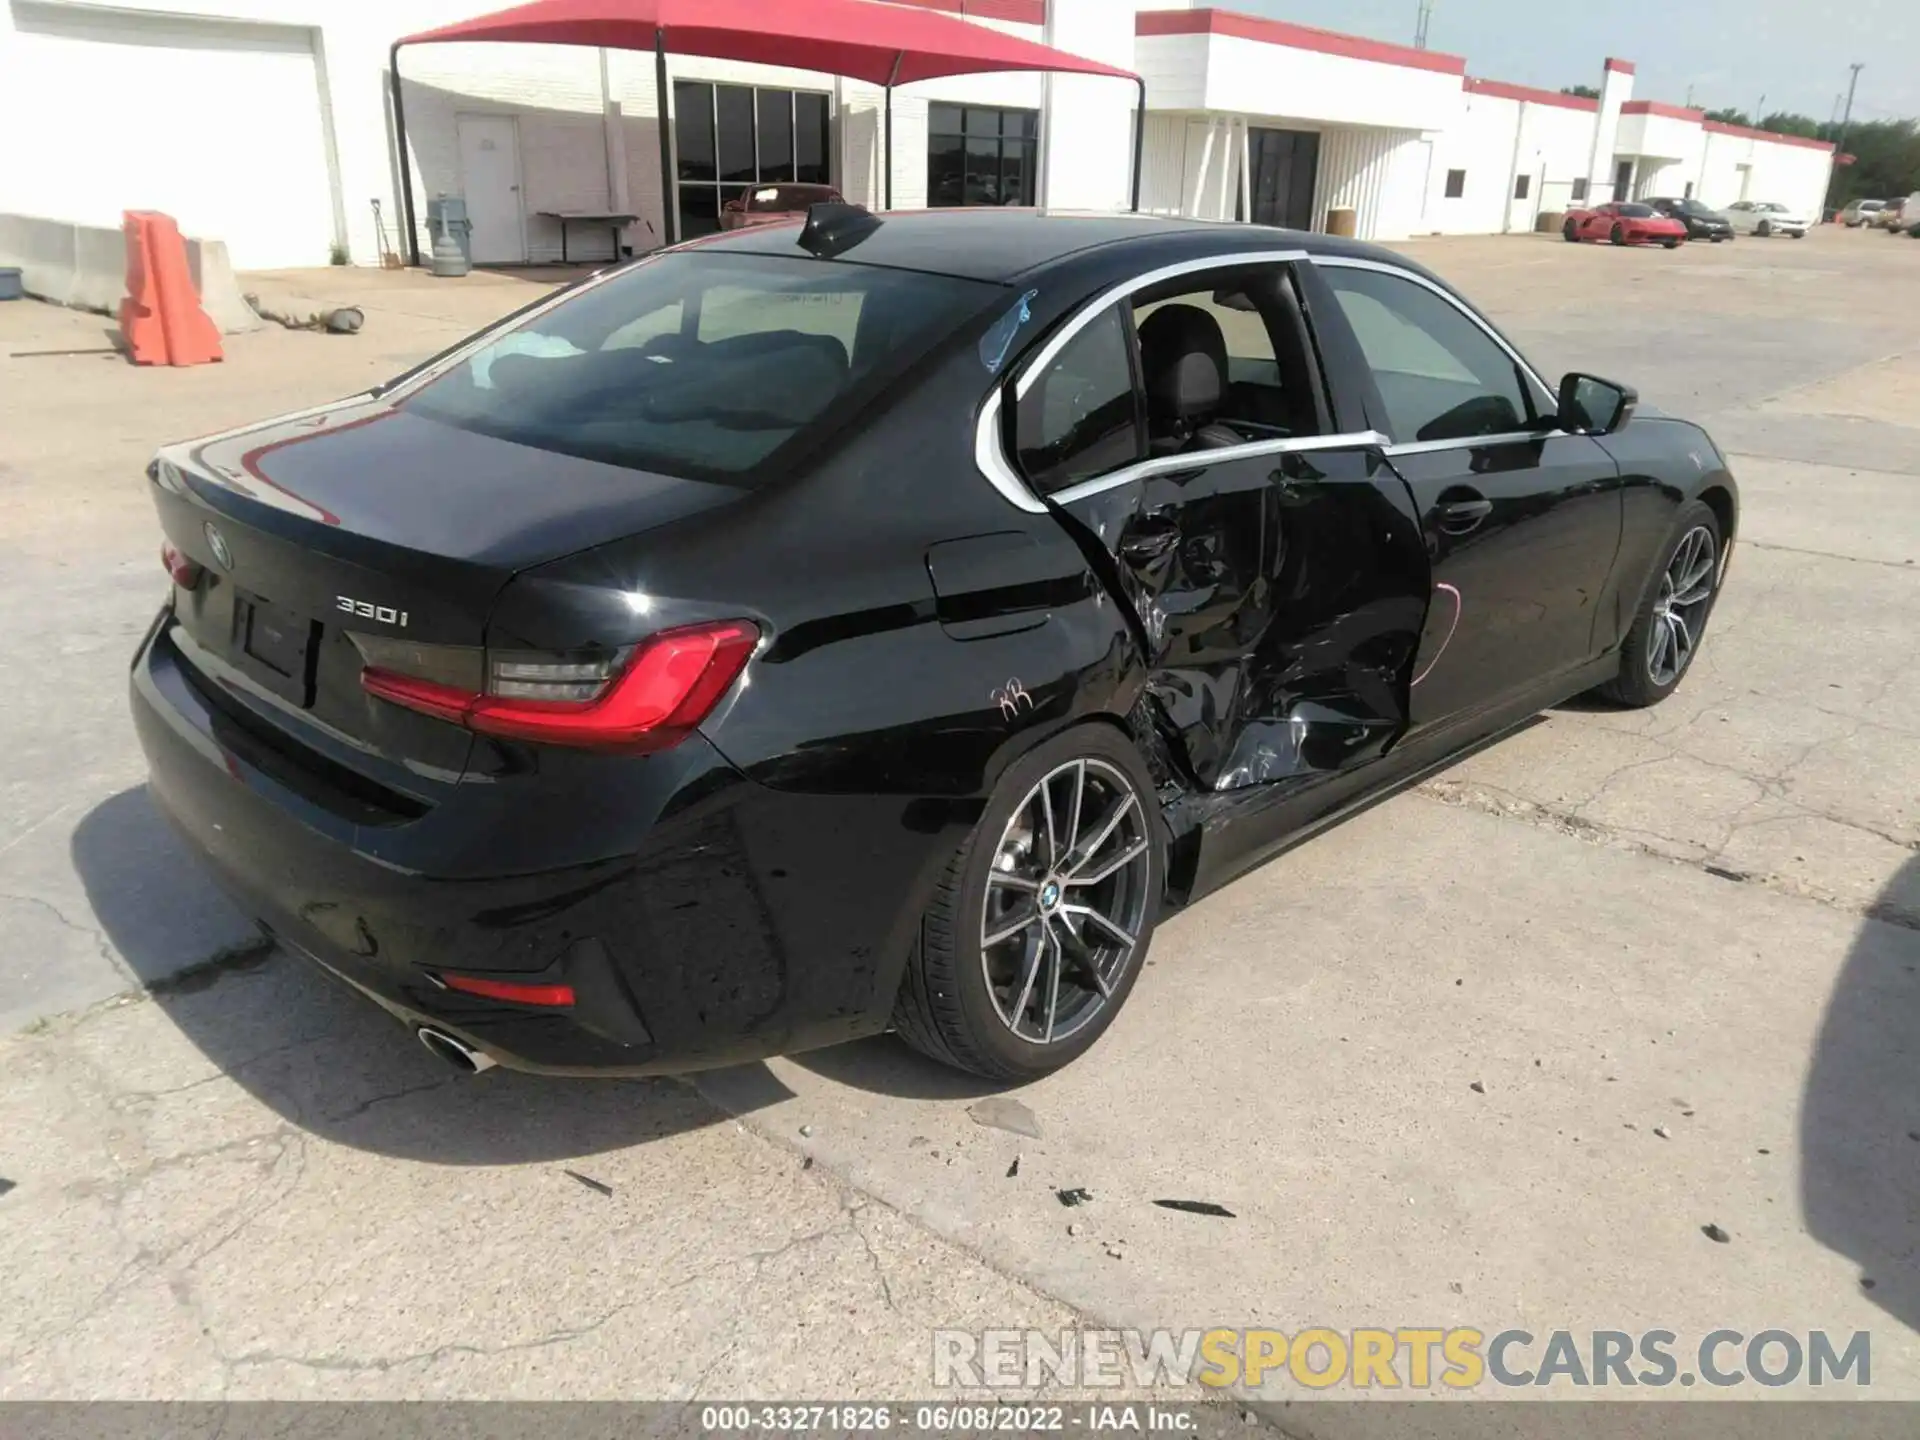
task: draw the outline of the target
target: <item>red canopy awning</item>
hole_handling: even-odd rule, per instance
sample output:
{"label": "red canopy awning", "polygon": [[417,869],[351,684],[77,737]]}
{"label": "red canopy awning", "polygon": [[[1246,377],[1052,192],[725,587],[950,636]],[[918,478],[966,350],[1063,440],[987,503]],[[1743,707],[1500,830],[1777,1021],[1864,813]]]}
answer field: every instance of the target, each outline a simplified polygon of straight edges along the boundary
{"label": "red canopy awning", "polygon": [[659,37],[668,53],[738,60],[839,74],[879,85],[900,84],[962,74],[1024,70],[1078,73],[1136,80],[1134,73],[937,12],[874,0],[537,0],[533,2],[409,36],[400,45],[446,42],[519,42],[653,50]]}
{"label": "red canopy awning", "polygon": [[[1145,103],[1145,81],[1131,72],[942,13],[878,0],[536,0],[530,3],[402,38],[392,45],[394,115],[404,213],[412,262],[420,263],[397,53],[405,45],[458,42],[534,43],[654,51],[660,113],[668,113],[666,55],[679,54],[766,64],[842,75],[887,87],[884,183],[891,204],[891,91],[895,85],[964,74],[1012,71],[1054,71],[1130,80],[1138,87],[1131,203],[1138,209]],[[661,171],[669,243],[674,238],[669,126],[660,127]]]}

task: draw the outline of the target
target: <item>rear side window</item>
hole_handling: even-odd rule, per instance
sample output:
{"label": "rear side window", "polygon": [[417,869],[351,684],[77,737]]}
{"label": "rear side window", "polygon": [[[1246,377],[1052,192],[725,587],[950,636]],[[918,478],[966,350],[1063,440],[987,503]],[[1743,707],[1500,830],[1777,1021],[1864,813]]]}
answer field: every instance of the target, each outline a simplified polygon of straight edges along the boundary
{"label": "rear side window", "polygon": [[411,393],[402,407],[435,420],[532,447],[653,471],[751,485],[773,471],[781,448],[830,426],[967,319],[1006,294],[1000,287],[948,277],[813,259],[695,252],[648,261],[584,290],[473,351]]}
{"label": "rear side window", "polygon": [[1143,458],[1139,397],[1136,393],[1129,335],[1120,308],[1116,305],[1082,328],[1039,375],[1016,406],[1014,421],[1015,453],[1024,475],[1043,493],[1052,493]]}

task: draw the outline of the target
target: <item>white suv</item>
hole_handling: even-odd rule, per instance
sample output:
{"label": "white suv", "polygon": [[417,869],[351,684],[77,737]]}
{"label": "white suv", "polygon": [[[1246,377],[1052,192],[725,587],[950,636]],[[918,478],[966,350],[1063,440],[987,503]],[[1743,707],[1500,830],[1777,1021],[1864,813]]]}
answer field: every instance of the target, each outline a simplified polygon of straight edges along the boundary
{"label": "white suv", "polygon": [[1849,228],[1858,228],[1871,225],[1886,206],[1887,202],[1879,199],[1856,199],[1848,204],[1841,212],[1838,219]]}

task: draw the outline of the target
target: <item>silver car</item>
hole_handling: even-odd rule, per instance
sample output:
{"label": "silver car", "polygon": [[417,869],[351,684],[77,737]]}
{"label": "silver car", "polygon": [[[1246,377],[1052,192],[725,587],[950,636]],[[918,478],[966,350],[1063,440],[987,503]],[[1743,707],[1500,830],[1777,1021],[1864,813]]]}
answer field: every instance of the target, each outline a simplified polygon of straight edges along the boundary
{"label": "silver car", "polygon": [[1724,212],[1737,233],[1748,234],[1763,238],[1776,234],[1784,234],[1803,239],[1813,222],[1805,213],[1776,202],[1739,201],[1726,207]]}

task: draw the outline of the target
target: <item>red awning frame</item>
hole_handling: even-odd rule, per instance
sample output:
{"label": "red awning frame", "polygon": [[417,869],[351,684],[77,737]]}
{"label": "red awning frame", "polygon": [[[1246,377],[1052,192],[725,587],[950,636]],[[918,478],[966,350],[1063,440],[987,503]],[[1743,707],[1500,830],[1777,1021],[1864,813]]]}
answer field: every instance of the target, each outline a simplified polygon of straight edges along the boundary
{"label": "red awning frame", "polygon": [[1132,80],[1137,89],[1130,204],[1139,209],[1146,95],[1142,76],[937,12],[868,0],[536,0],[527,4],[401,38],[390,47],[393,116],[410,264],[421,264],[399,60],[401,46],[450,42],[541,43],[654,52],[665,243],[677,241],[667,56],[676,53],[780,65],[848,76],[884,86],[884,201],[892,204],[892,96],[894,85],[955,75],[1012,71],[1052,71]]}

